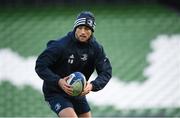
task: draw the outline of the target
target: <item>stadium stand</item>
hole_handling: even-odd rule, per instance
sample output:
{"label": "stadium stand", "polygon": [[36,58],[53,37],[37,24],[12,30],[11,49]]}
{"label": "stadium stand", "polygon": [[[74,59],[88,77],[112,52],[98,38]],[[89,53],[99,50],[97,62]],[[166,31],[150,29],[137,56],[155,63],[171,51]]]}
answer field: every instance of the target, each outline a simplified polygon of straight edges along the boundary
{"label": "stadium stand", "polygon": [[[165,34],[167,35],[180,34],[180,16],[175,12],[165,7],[157,5],[128,5],[126,6],[107,6],[105,10],[104,7],[95,7],[89,10],[95,13],[97,20],[97,25],[95,34],[98,40],[103,44],[108,55],[112,63],[113,69],[113,76],[126,83],[135,82],[144,83],[148,78],[143,75],[144,70],[149,64],[147,60],[148,54],[152,52],[151,43],[158,35]],[[33,8],[31,7],[23,8],[0,8],[0,29],[1,33],[0,38],[0,51],[7,48],[11,49],[24,59],[21,60],[29,59],[31,56],[35,57],[43,50],[46,45],[46,42],[52,39],[56,39],[59,37],[64,35],[68,31],[72,30],[73,24],[76,14],[84,8],[50,7]],[[37,117],[52,117],[56,115],[50,111],[47,104],[44,102],[42,94],[40,91],[29,85],[20,85],[18,86],[13,83],[9,77],[8,74],[13,74],[13,72],[6,71],[9,65],[3,63],[1,57],[0,62],[1,73],[0,75],[0,117],[10,117],[14,116],[19,117],[28,117],[26,116]],[[151,108],[123,109],[119,109],[115,106],[103,105],[105,106],[99,106],[92,102],[91,103],[93,116],[113,116],[119,117],[123,116],[128,117],[134,116],[139,117],[147,116],[152,117],[176,117],[180,116],[180,107]],[[162,92],[164,88],[159,88],[158,92]],[[20,79],[23,73],[23,72],[18,74]],[[166,72],[162,73],[162,77],[166,76]],[[19,69],[18,65],[12,69]],[[164,87],[168,86],[168,81],[164,86]],[[166,100],[165,96],[162,100]],[[1,76],[2,75],[6,75],[8,76]],[[11,65],[11,62],[8,63]]]}

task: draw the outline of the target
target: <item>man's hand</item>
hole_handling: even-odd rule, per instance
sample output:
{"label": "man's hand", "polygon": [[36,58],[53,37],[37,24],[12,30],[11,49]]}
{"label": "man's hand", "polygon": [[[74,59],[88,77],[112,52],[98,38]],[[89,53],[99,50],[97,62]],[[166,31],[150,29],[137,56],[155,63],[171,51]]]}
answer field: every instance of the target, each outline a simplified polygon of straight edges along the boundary
{"label": "man's hand", "polygon": [[67,77],[62,78],[64,79],[59,79],[58,84],[68,95],[72,95],[73,93],[73,89],[71,85],[67,84],[67,80],[69,79],[68,75]]}
{"label": "man's hand", "polygon": [[88,82],[85,88],[81,94],[81,96],[85,96],[86,95],[91,91],[93,86],[92,85],[92,84]]}

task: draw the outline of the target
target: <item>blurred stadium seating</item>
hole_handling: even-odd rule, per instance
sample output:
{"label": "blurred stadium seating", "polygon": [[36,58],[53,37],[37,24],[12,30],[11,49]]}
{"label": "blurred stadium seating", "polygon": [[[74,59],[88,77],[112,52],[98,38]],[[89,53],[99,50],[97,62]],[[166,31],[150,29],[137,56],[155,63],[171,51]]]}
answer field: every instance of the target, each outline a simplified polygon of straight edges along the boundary
{"label": "blurred stadium seating", "polygon": [[[148,79],[143,75],[144,69],[148,66],[147,55],[152,51],[150,45],[153,39],[162,34],[171,35],[176,34],[180,34],[180,17],[176,12],[165,7],[157,5],[128,5],[126,6],[107,6],[106,8],[98,6],[90,9],[96,15],[97,25],[95,35],[99,41],[103,44],[108,55],[112,63],[113,69],[113,76],[117,77],[126,83],[133,82],[137,82],[142,83]],[[72,30],[74,19],[75,21],[76,14],[86,9],[82,7],[69,8],[65,7],[43,7],[39,8],[35,7],[19,8],[7,8],[0,8],[0,49],[9,48],[25,58],[32,56],[36,56],[45,48],[47,41],[60,37],[66,34],[67,32]],[[34,116],[36,117],[41,116],[51,117],[56,116],[48,107],[48,106],[44,101],[41,92],[29,85],[19,86],[14,85],[8,78],[0,78],[0,116],[5,117],[10,117],[15,116],[19,117]],[[93,116],[114,116],[118,117],[123,116],[132,116],[167,117],[169,116],[176,117],[180,116],[180,107],[136,109],[118,109],[114,106],[98,106],[92,102],[91,104]],[[0,69],[4,69],[9,65],[4,65],[0,61]],[[7,74],[11,74],[13,72],[7,72]],[[23,72],[18,75],[21,76]]]}

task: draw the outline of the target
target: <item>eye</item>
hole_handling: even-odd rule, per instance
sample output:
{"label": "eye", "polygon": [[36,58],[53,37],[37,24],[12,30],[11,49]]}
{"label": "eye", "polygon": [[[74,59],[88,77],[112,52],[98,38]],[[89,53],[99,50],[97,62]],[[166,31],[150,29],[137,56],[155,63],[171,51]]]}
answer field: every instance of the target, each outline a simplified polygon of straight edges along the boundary
{"label": "eye", "polygon": [[89,27],[85,26],[84,29],[87,30],[91,30]]}
{"label": "eye", "polygon": [[88,31],[91,30],[89,27],[85,26],[80,26],[76,29]]}
{"label": "eye", "polygon": [[78,29],[81,29],[79,30],[83,29],[83,26],[79,26]]}

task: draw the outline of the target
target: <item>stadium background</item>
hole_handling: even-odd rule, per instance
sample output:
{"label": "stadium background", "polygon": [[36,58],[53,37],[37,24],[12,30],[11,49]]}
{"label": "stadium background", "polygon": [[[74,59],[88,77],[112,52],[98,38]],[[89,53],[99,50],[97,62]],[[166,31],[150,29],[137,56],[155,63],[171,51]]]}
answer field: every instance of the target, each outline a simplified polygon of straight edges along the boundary
{"label": "stadium background", "polygon": [[[178,53],[180,50],[180,20],[178,8],[178,2],[174,0],[170,1],[156,0],[149,1],[145,0],[128,1],[122,0],[118,1],[114,0],[110,1],[106,0],[96,0],[84,2],[71,0],[65,1],[60,1],[56,0],[52,1],[34,0],[29,1],[21,0],[1,0],[0,3],[0,74],[0,117],[28,117],[26,116],[36,117],[42,116],[51,117],[56,116],[48,107],[44,101],[40,90],[40,86],[36,85],[36,79],[40,79],[32,75],[34,61],[40,52],[45,48],[47,41],[58,38],[64,35],[72,29],[75,18],[78,13],[83,10],[89,10],[95,13],[97,25],[95,35],[100,43],[104,45],[106,52],[112,63],[113,69],[113,76],[112,81],[117,79],[116,83],[121,83],[120,89],[115,88],[116,85],[112,82],[107,89],[101,91],[105,93],[98,92],[107,97],[102,97],[97,94],[92,93],[89,97],[92,110],[93,116],[114,116],[118,117],[125,116],[149,116],[158,117],[169,116],[176,117],[180,116],[180,95],[179,91],[180,81],[180,54]],[[144,85],[150,81],[147,80],[157,80],[144,89],[139,90],[143,94],[137,93],[138,89],[133,86]],[[117,104],[107,100],[115,98]],[[130,97],[134,98],[129,101],[125,101]],[[94,101],[94,99],[102,99],[99,101]],[[113,92],[117,90],[117,94]]]}

